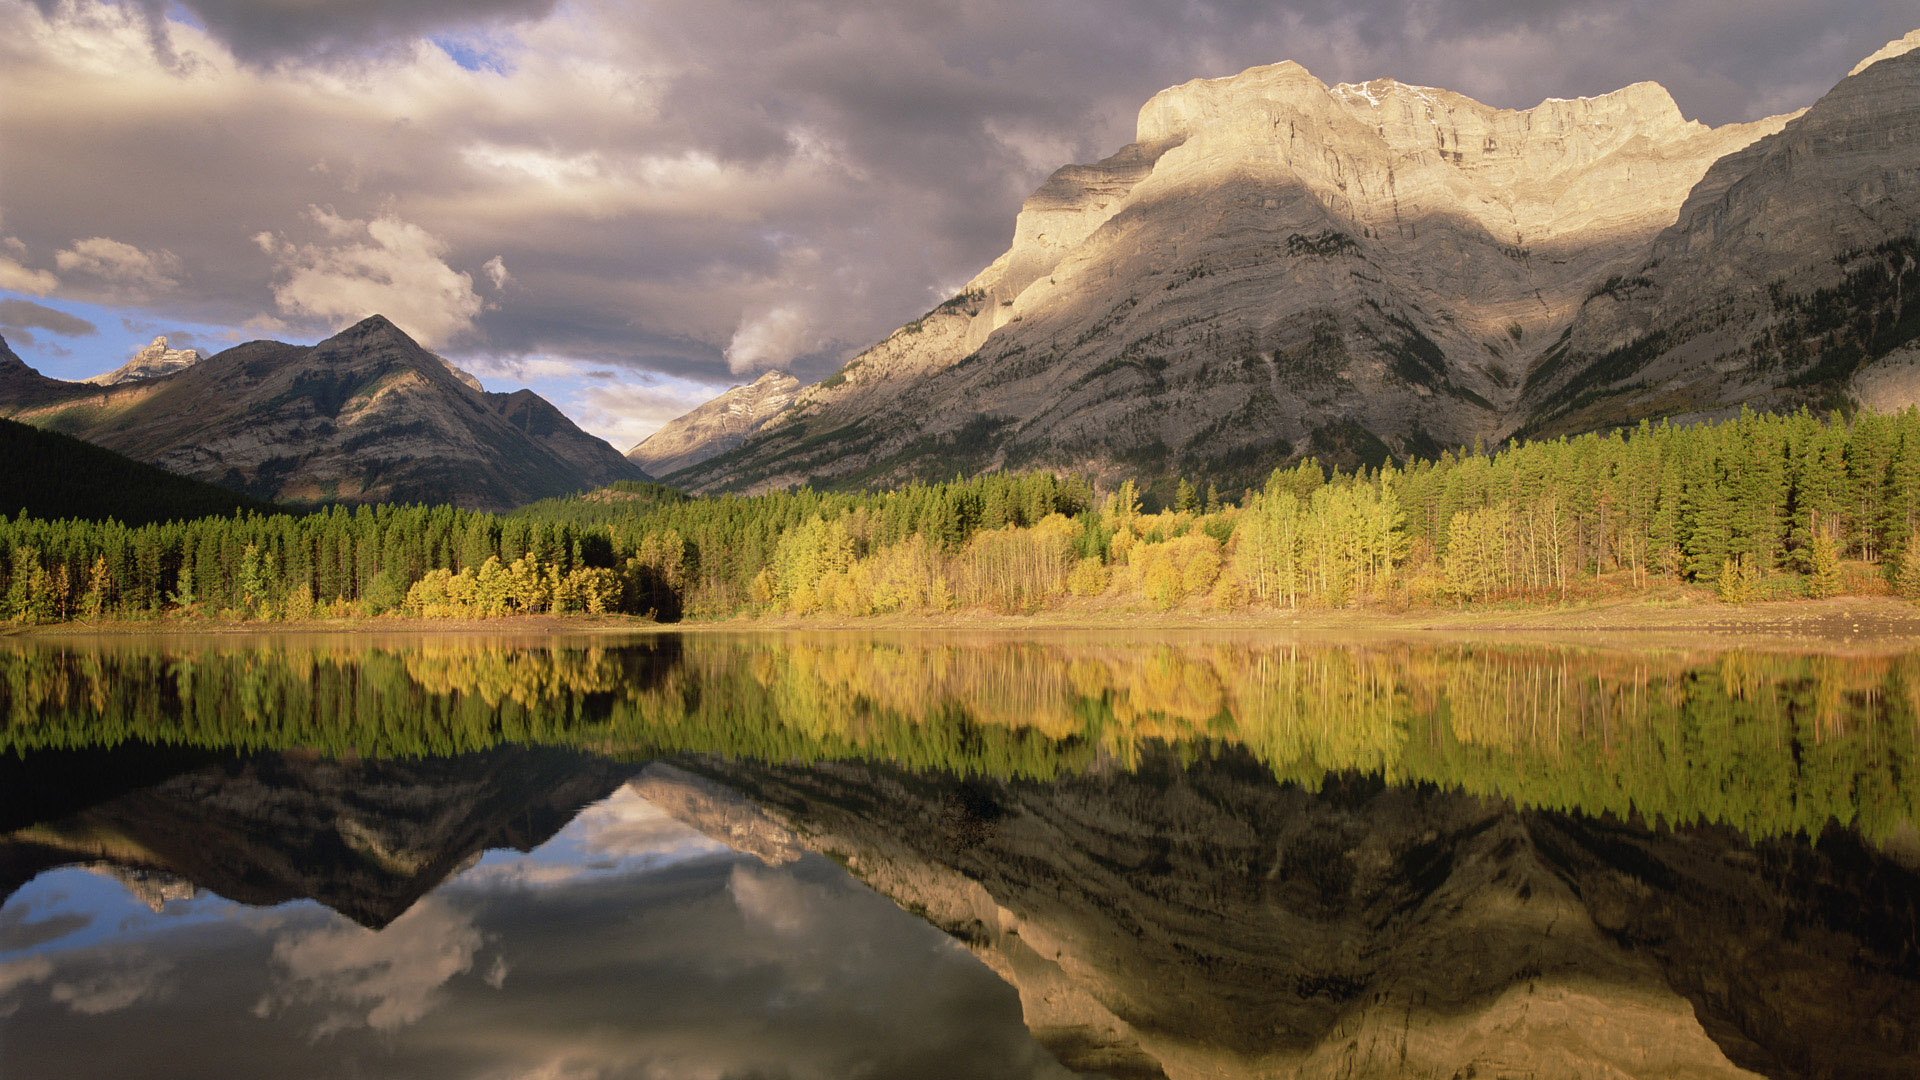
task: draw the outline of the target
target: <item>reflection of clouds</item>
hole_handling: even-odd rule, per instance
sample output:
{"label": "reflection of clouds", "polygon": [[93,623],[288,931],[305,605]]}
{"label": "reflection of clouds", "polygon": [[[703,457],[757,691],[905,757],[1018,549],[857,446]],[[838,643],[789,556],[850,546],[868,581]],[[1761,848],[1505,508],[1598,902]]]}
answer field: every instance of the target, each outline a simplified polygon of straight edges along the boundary
{"label": "reflection of clouds", "polygon": [[583,811],[568,828],[579,830],[582,848],[592,853],[615,858],[668,855],[689,851],[720,850],[721,845],[706,838],[638,795],[631,786],[623,786],[607,798]]}
{"label": "reflection of clouds", "polygon": [[436,1005],[440,987],[457,974],[468,971],[483,940],[470,917],[429,896],[380,931],[343,923],[288,935],[275,943],[271,959],[284,970],[278,997],[283,1001],[304,1001],[337,1006],[313,1032],[315,1038],[361,1024],[388,1033],[420,1019]]}
{"label": "reflection of clouds", "polygon": [[26,987],[50,978],[54,970],[51,961],[43,956],[28,956],[19,959],[0,961],[0,1018],[11,1016],[20,1007],[20,997],[14,995]]}
{"label": "reflection of clouds", "polygon": [[822,886],[801,881],[789,874],[777,872],[743,862],[735,865],[728,881],[728,892],[743,915],[777,934],[795,937],[807,931],[814,919],[815,909],[830,902]]}
{"label": "reflection of clouds", "polygon": [[94,920],[92,914],[83,912],[60,912],[45,918],[29,920],[29,911],[24,904],[14,908],[0,910],[0,951],[24,950],[62,938],[89,928]]}
{"label": "reflection of clouds", "polygon": [[631,786],[624,786],[606,798],[582,810],[570,823],[530,854],[493,850],[458,878],[459,886],[485,889],[509,887],[553,888],[588,877],[628,874],[725,851],[725,846],[699,833],[637,794]]}
{"label": "reflection of clouds", "polygon": [[53,983],[48,996],[53,1002],[65,1005],[75,1013],[92,1016],[118,1011],[142,1002],[168,996],[172,988],[172,964],[165,962],[143,962],[137,957],[130,957],[134,962],[120,968]]}
{"label": "reflection of clouds", "polygon": [[498,851],[379,931],[365,930],[307,901],[262,910],[203,895],[153,912],[112,879],[79,870],[48,875],[24,889],[6,909],[16,932],[45,936],[53,919],[83,911],[92,925],[0,962],[0,1036],[7,1075],[113,1080],[147,1074],[164,1061],[180,1075],[237,1076],[337,1075],[463,1077],[469,1080],[724,1080],[739,1077],[952,1080],[1064,1076],[1022,1028],[1017,996],[951,941],[813,855],[773,866],[736,854],[675,821],[632,789],[622,789],[530,853]]}

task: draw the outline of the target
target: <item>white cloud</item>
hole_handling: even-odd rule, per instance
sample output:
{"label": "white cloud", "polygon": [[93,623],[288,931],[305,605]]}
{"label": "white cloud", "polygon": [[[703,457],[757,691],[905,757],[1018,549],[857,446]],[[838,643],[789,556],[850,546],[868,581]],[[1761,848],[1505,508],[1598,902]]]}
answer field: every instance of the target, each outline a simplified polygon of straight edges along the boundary
{"label": "white cloud", "polygon": [[180,284],[181,263],[177,256],[166,250],[144,250],[133,245],[104,237],[97,236],[76,241],[70,248],[56,251],[55,262],[63,272],[94,278],[118,298],[136,301],[147,300],[171,291]]}
{"label": "white cloud", "polygon": [[0,239],[0,279],[0,290],[37,295],[45,295],[59,286],[58,278],[52,272],[27,268],[21,261],[29,254],[25,243],[16,237],[7,236]]}
{"label": "white cloud", "polygon": [[721,391],[711,385],[674,380],[667,382],[592,384],[575,397],[568,412],[582,428],[604,439],[623,452],[643,441],[662,426],[717,395]]}
{"label": "white cloud", "polygon": [[511,282],[512,277],[506,268],[502,256],[495,255],[483,265],[483,269],[496,292],[503,289]]}
{"label": "white cloud", "polygon": [[781,305],[743,320],[735,331],[725,351],[728,366],[736,375],[787,367],[796,358],[820,348],[823,344],[812,317],[797,305]]}
{"label": "white cloud", "polygon": [[440,345],[469,329],[483,307],[470,276],[453,270],[444,260],[448,246],[421,227],[388,214],[370,220],[350,219],[323,207],[309,207],[309,217],[327,237],[323,242],[296,244],[262,232],[252,239],[273,257],[278,282],[273,295],[282,313],[327,319],[336,329],[378,312],[429,348]]}

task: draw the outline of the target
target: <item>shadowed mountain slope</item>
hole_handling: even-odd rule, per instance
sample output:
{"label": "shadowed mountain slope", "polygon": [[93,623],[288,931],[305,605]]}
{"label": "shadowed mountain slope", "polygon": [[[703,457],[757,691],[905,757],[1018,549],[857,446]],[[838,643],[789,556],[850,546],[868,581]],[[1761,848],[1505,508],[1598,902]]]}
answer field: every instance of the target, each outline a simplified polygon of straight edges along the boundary
{"label": "shadowed mountain slope", "polygon": [[384,318],[375,315],[310,348],[263,340],[237,346],[170,375],[104,387],[43,379],[23,366],[0,370],[0,414],[75,436],[176,473],[281,502],[443,501],[470,508],[501,509],[618,480],[647,478],[607,444],[581,431],[531,391],[502,395],[481,393]]}

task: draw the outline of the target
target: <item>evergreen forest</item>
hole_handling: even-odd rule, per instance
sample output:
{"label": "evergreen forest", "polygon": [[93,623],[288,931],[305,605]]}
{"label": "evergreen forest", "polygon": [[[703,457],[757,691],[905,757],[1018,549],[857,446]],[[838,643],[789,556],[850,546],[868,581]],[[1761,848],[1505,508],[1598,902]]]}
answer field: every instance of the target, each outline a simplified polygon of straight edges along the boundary
{"label": "evergreen forest", "polygon": [[164,522],[24,514],[0,518],[0,617],[25,622],[183,614],[293,620],[402,614],[435,619],[566,613],[650,615],[658,620],[778,615],[854,618],[889,613],[1103,611],[1437,605],[1621,595],[1692,582],[1730,602],[1888,592],[1920,597],[1920,410],[1892,416],[1743,415],[1717,424],[1658,424],[1344,472],[1307,461],[1272,473],[1261,488],[1231,493],[1182,482],[1167,507],[1145,508],[1131,480],[1106,488],[1085,477],[1002,472],[877,492],[794,491],[750,496],[689,497],[660,485],[632,483],[495,515],[442,506],[377,505],[293,513],[245,509]]}

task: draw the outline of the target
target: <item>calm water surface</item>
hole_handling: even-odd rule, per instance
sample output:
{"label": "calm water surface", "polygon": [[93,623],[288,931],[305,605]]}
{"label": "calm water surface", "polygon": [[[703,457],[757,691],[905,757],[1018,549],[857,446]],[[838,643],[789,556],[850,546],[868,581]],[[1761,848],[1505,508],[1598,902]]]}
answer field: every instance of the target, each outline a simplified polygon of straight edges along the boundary
{"label": "calm water surface", "polygon": [[457,1077],[1920,1076],[1920,657],[1271,638],[850,634],[530,639],[337,637],[0,642],[0,1076],[15,1077]]}

